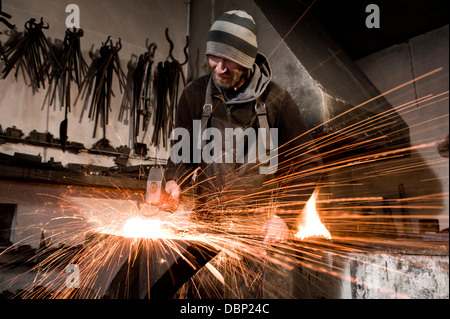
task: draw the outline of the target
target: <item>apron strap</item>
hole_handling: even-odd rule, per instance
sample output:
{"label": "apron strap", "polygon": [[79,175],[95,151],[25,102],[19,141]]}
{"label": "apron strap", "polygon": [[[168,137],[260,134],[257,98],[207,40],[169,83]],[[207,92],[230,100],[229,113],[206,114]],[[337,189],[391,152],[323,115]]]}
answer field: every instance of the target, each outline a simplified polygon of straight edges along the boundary
{"label": "apron strap", "polygon": [[265,147],[266,151],[270,151],[270,144],[271,138],[270,133],[270,129],[267,117],[266,107],[265,103],[258,99],[255,105],[255,112],[256,110],[258,120],[259,128],[264,128],[265,130],[266,135],[265,140],[266,140]]}
{"label": "apron strap", "polygon": [[[202,138],[204,130],[207,129],[209,120],[211,116],[213,106],[212,105],[212,101],[211,86],[212,78],[209,79],[206,91],[205,102],[202,113],[200,135],[197,142],[199,150],[203,150],[203,149],[206,144],[206,140],[203,140]],[[271,139],[270,132],[270,128],[267,117],[266,106],[262,99],[258,98],[255,105],[255,110],[257,114],[258,122],[260,128],[264,128],[266,133],[265,141],[266,139],[265,147],[266,151],[270,151],[270,143]]]}
{"label": "apron strap", "polygon": [[212,80],[211,77],[208,83],[206,91],[205,103],[203,107],[201,122],[200,136],[199,137],[197,143],[199,149],[201,152],[206,144],[206,140],[203,140],[202,138],[204,130],[208,128],[208,122],[211,116],[213,105],[212,107],[212,103],[211,84]]}

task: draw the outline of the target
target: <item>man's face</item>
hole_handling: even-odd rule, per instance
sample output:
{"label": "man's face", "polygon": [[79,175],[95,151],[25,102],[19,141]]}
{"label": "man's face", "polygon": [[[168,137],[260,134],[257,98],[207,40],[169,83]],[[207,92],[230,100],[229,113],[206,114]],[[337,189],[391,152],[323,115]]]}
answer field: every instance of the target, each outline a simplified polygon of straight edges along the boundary
{"label": "man's face", "polygon": [[208,55],[208,60],[213,79],[217,86],[223,89],[227,90],[232,88],[236,89],[242,84],[244,79],[244,75],[247,70],[240,65],[232,61],[219,57],[211,55]]}

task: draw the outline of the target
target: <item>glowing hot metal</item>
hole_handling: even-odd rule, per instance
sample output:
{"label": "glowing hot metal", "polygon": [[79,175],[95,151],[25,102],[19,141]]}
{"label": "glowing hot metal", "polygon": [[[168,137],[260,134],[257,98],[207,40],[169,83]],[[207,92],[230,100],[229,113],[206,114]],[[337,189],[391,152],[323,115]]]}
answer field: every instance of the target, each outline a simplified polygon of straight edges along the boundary
{"label": "glowing hot metal", "polygon": [[166,238],[168,235],[168,230],[163,229],[161,226],[161,221],[156,219],[147,219],[135,218],[131,218],[126,221],[123,229],[123,233],[125,237],[139,238]]}

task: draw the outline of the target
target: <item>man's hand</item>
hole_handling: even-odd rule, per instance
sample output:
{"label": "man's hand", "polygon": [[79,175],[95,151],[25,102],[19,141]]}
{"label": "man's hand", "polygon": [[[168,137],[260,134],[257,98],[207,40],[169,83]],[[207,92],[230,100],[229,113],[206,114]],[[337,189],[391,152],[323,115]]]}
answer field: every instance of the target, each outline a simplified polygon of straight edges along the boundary
{"label": "man's hand", "polygon": [[284,221],[279,217],[275,215],[267,221],[264,225],[262,230],[265,235],[264,243],[279,242],[286,242],[289,236],[289,229]]}
{"label": "man's hand", "polygon": [[159,208],[162,210],[173,212],[177,210],[179,206],[179,199],[181,192],[179,185],[174,181],[170,180],[166,182],[165,191],[167,195],[163,202],[160,206]]}

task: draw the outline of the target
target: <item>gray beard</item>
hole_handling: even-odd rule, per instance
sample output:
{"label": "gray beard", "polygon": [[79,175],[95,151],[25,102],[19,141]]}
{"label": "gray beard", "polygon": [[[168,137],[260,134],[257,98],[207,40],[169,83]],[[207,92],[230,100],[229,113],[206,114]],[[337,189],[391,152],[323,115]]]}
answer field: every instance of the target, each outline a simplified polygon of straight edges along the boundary
{"label": "gray beard", "polygon": [[217,87],[224,91],[231,89],[238,85],[243,80],[244,74],[241,74],[237,76],[233,76],[231,79],[224,81],[219,80],[221,79],[217,79],[217,76],[215,72],[213,70],[212,73],[212,77]]}

